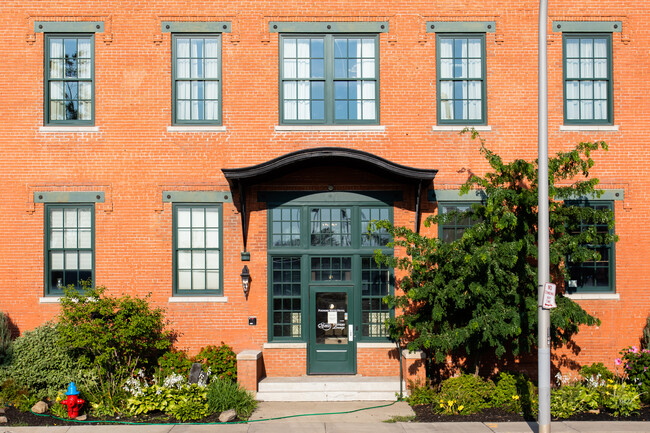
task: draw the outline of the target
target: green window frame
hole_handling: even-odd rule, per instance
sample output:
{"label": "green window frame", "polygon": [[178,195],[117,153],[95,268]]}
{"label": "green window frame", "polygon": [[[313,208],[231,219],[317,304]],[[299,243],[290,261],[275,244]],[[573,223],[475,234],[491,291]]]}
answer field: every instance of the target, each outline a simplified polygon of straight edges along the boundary
{"label": "green window frame", "polygon": [[95,257],[95,219],[94,204],[45,204],[45,238],[44,242],[45,250],[45,295],[60,296],[64,294],[64,288],[69,285],[73,285],[77,289],[81,289],[81,281],[94,281]]}
{"label": "green window frame", "polygon": [[390,239],[386,232],[378,232],[368,236],[367,227],[371,220],[380,219],[394,220],[392,206],[349,202],[324,203],[298,202],[280,205],[270,204],[268,208],[269,306],[268,341],[303,341],[307,338],[305,318],[309,292],[302,289],[311,285],[350,285],[360,289],[356,293],[361,328],[358,338],[363,341],[387,341],[387,333],[382,325],[387,317],[394,317],[394,311],[383,304],[382,298],[394,292],[394,281],[393,270],[386,267],[379,268],[374,260],[374,251],[379,248],[390,254],[393,250],[385,246]]}
{"label": "green window frame", "polygon": [[[470,216],[454,215],[451,220],[438,224],[438,237],[445,242],[452,242],[461,239],[466,229],[472,226],[477,222],[476,219]],[[465,201],[459,202],[447,202],[439,204],[439,214],[441,215],[452,212],[465,212],[471,209],[473,204],[478,203],[479,202]]]}
{"label": "green window frame", "polygon": [[485,33],[441,33],[436,35],[437,68],[437,120],[439,125],[451,124],[474,125],[484,125],[487,121],[486,62]]}
{"label": "green window frame", "polygon": [[44,109],[46,125],[94,125],[95,114],[94,34],[64,33],[45,34],[45,50]]}
{"label": "green window frame", "polygon": [[190,296],[221,295],[223,291],[223,279],[222,273],[223,265],[222,248],[223,232],[222,204],[173,203],[173,291],[175,295]]}
{"label": "green window frame", "polygon": [[280,35],[280,123],[285,124],[379,124],[379,39],[377,34],[300,34],[291,33]]}
{"label": "green window frame", "polygon": [[564,124],[613,124],[613,102],[612,63],[612,33],[563,33],[563,64],[564,96]]}
{"label": "green window frame", "polygon": [[222,125],[222,105],[221,54],[222,39],[220,33],[213,34],[199,33],[179,33],[172,35],[172,108],[173,123],[179,125],[203,124]]}
{"label": "green window frame", "polygon": [[[567,282],[567,293],[615,293],[615,243],[612,242],[604,245],[589,245],[590,249],[598,250],[601,256],[600,260],[588,261],[580,263],[570,263],[570,257],[567,257],[566,266],[569,273],[569,279]],[[588,207],[598,210],[610,210],[613,214],[614,210],[614,201],[582,200],[578,202],[567,201],[566,204],[575,206]],[[582,232],[592,227],[596,228],[597,233],[609,232],[610,234],[614,234],[614,229],[610,229],[606,223],[592,223],[581,221],[575,229]]]}

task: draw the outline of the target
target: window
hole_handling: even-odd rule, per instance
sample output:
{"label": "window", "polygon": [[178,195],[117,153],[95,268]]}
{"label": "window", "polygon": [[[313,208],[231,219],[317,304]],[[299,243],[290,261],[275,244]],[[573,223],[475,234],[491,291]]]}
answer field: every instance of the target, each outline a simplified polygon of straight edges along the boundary
{"label": "window", "polygon": [[222,278],[220,272],[222,268],[221,247],[221,205],[203,205],[175,204],[173,208],[174,226],[174,285],[176,294],[185,295],[195,295],[218,294],[222,293],[221,282]]}
{"label": "window", "polygon": [[437,34],[437,66],[438,124],[486,124],[485,34]]}
{"label": "window", "polygon": [[[590,260],[578,263],[572,262],[570,256],[567,260],[567,267],[569,274],[569,280],[567,283],[567,290],[569,293],[602,292],[614,292],[614,242],[606,244],[589,244],[588,248],[597,251],[601,257],[596,260]],[[595,232],[596,236],[600,235],[613,234],[610,230],[606,222],[600,222],[594,223],[583,220],[575,227],[570,227],[569,230],[576,232],[584,232],[591,228],[595,228]],[[569,204],[590,208],[596,211],[609,211],[613,212],[613,202],[602,202],[589,201],[585,202],[574,203],[566,202]]]}
{"label": "window", "polygon": [[77,288],[81,287],[80,281],[94,280],[94,205],[67,205],[46,205],[45,210],[46,226],[45,252],[46,270],[46,293],[50,295],[62,295],[64,287],[72,284]]}
{"label": "window", "polygon": [[90,34],[48,34],[45,38],[46,49],[45,76],[45,115],[46,123],[51,125],[62,124],[69,124],[92,125],[94,121],[94,36]]}
{"label": "window", "polygon": [[383,302],[383,298],[390,294],[391,281],[391,277],[389,268],[383,264],[378,267],[373,257],[362,257],[362,336],[370,338],[375,337],[388,337],[387,329],[385,325],[386,320],[390,318],[392,310],[387,304]]}
{"label": "window", "polygon": [[312,35],[291,35],[282,35],[280,39],[281,49],[280,83],[281,117],[282,123],[331,124],[353,124],[357,123],[376,124],[379,118],[379,90],[378,37],[374,35],[350,35],[340,34]]}
{"label": "window", "polygon": [[439,208],[439,212],[441,215],[453,213],[456,215],[449,216],[450,220],[439,224],[439,237],[445,242],[452,242],[461,239],[466,229],[472,226],[477,222],[476,218],[468,215],[463,215],[463,213],[470,211],[473,203],[469,202],[463,203],[450,203],[440,204]]}
{"label": "window", "polygon": [[179,34],[172,37],[173,77],[174,124],[221,124],[221,35],[185,34]]}
{"label": "window", "polygon": [[570,124],[591,123],[598,123],[607,124],[612,123],[611,34],[568,34],[564,33],[563,37],[564,45],[564,86],[565,122]]}

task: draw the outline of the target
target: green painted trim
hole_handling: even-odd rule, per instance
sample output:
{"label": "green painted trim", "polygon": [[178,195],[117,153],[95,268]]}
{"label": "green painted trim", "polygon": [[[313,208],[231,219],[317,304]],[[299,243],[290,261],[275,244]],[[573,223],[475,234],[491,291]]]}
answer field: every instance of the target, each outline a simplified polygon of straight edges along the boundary
{"label": "green painted trim", "polygon": [[379,39],[376,34],[358,36],[365,38],[375,38],[375,78],[352,78],[348,81],[367,82],[375,82],[375,119],[336,119],[335,112],[335,80],[334,62],[335,64],[334,44],[336,38],[354,37],[358,35],[329,34],[317,35],[306,34],[304,38],[322,39],[324,44],[324,77],[310,80],[324,83],[324,114],[323,119],[309,119],[305,120],[295,119],[285,119],[284,112],[284,81],[292,82],[299,81],[296,77],[284,79],[284,37],[296,38],[296,34],[281,35],[280,39],[279,73],[278,81],[279,91],[279,124],[284,125],[380,125],[380,73],[379,69],[380,61]]}
{"label": "green painted trim", "polygon": [[163,191],[162,200],[165,202],[207,203],[232,203],[232,194],[228,191]]}
{"label": "green painted trim", "polygon": [[[588,33],[584,34],[576,33],[565,33],[563,36],[562,46],[563,52],[563,115],[564,125],[613,125],[614,121],[613,89],[613,62],[612,35],[605,33]],[[607,119],[567,119],[567,81],[569,81],[566,76],[567,67],[566,48],[566,40],[568,39],[583,38],[604,38],[608,41],[607,52],[607,69],[608,73],[607,82],[607,99]],[[585,81],[592,81],[597,80],[594,78],[586,78]],[[571,81],[581,81],[581,79],[572,78]]]}
{"label": "green painted trim", "polygon": [[[222,125],[222,102],[223,98],[222,85],[222,37],[218,33],[212,35],[200,33],[196,34],[188,34],[172,35],[172,98],[171,102],[172,120],[172,125],[205,125],[218,126]],[[176,116],[177,110],[177,99],[176,101],[177,82],[182,81],[197,81],[188,78],[178,79],[176,73],[177,57],[176,42],[178,37],[187,38],[204,38],[210,36],[218,39],[218,78],[204,78],[200,79],[204,84],[209,81],[216,81],[218,84],[218,116],[217,120],[178,120]]]}
{"label": "green painted trim", "polygon": [[269,23],[269,32],[272,33],[387,33],[389,30],[389,21],[377,22],[293,22],[273,21]]}
{"label": "green painted trim", "polygon": [[231,21],[216,21],[194,22],[164,21],[161,24],[161,32],[164,33],[229,33],[232,31]]}
{"label": "green painted trim", "polygon": [[600,190],[600,195],[598,192],[587,195],[566,198],[562,197],[555,197],[559,200],[574,201],[585,201],[583,200],[592,201],[624,201],[624,189],[609,189],[607,190]]}
{"label": "green painted trim", "polygon": [[[95,91],[95,42],[94,35],[57,33],[55,34],[45,34],[44,61],[44,78],[43,82],[44,90],[43,97],[44,109],[44,117],[43,121],[45,126],[59,126],[63,125],[68,126],[93,126],[95,122],[95,100],[96,96]],[[71,80],[74,81],[83,81],[91,83],[91,118],[88,120],[50,120],[50,81],[61,81],[66,82],[65,78],[59,79],[49,79],[50,71],[50,44],[49,42],[50,38],[67,38],[90,39],[91,45],[91,74],[90,78]]]}
{"label": "green painted trim", "polygon": [[494,33],[496,28],[496,21],[429,21],[426,24],[426,32],[429,33]]}
{"label": "green painted trim", "polygon": [[427,195],[430,202],[452,201],[455,202],[480,202],[486,199],[486,193],[481,190],[471,190],[466,194],[461,195],[460,190],[429,190]]}
{"label": "green painted trim", "polygon": [[[223,256],[224,249],[223,240],[223,206],[219,203],[207,204],[195,203],[174,203],[172,210],[172,296],[190,297],[215,296],[223,296],[224,269],[223,264],[224,261]],[[178,290],[178,271],[177,256],[178,248],[177,244],[178,236],[178,226],[177,207],[204,208],[217,208],[219,216],[219,244],[218,248],[195,248],[200,251],[215,250],[219,252],[219,290]],[[190,251],[194,251],[194,248],[184,248],[184,250]]]}
{"label": "green painted trim", "polygon": [[[485,34],[476,33],[440,34],[436,36],[436,53],[440,53],[440,43],[441,39],[453,39],[467,37],[475,38],[480,36],[481,42],[481,54],[482,58],[481,67],[481,96],[481,105],[482,115],[480,119],[441,119],[441,100],[440,96],[441,92],[441,78],[439,73],[436,74],[436,88],[437,120],[437,125],[487,125],[487,85],[486,46]],[[439,55],[436,55],[436,70],[441,71],[441,60]],[[470,79],[446,79],[443,81],[461,81],[465,80],[470,81]],[[472,79],[474,82],[478,79]]]}
{"label": "green painted trim", "polygon": [[104,21],[81,21],[71,22],[67,21],[63,22],[59,21],[55,22],[43,21],[34,21],[34,32],[37,33],[104,33]]}
{"label": "green painted trim", "polygon": [[64,295],[64,290],[50,290],[50,283],[51,265],[49,256],[50,249],[50,209],[55,208],[63,209],[68,208],[89,208],[91,211],[91,244],[90,248],[54,248],[57,250],[64,251],[68,250],[75,251],[86,251],[90,249],[92,253],[91,276],[92,287],[96,286],[95,285],[96,253],[95,244],[95,233],[96,229],[95,216],[95,210],[94,203],[90,203],[72,204],[46,203],[44,211],[44,273],[44,296],[49,297],[59,297]]}
{"label": "green painted trim", "polygon": [[251,252],[243,252],[243,251],[240,253],[241,261],[250,261],[251,254],[249,253]]}
{"label": "green painted trim", "polygon": [[555,32],[622,32],[622,21],[553,21],[552,26],[552,30]]}
{"label": "green painted trim", "polygon": [[102,191],[56,191],[38,192],[34,192],[34,203],[105,203],[105,193]]}
{"label": "green painted trim", "polygon": [[330,204],[334,203],[343,205],[345,204],[384,205],[392,206],[394,202],[398,202],[403,201],[403,191],[358,191],[353,192],[339,191],[326,192],[308,191],[262,191],[258,193],[258,202],[265,202],[271,205],[294,205],[299,206],[305,204]]}

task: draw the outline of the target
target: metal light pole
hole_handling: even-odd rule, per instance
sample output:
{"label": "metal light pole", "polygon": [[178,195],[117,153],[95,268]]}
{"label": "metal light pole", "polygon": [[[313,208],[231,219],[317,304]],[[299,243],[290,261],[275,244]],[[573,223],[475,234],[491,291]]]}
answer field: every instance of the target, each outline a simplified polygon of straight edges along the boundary
{"label": "metal light pole", "polygon": [[539,411],[538,415],[539,433],[550,433],[551,429],[550,420],[550,310],[542,308],[544,289],[544,285],[550,280],[549,239],[549,218],[548,151],[548,123],[547,84],[547,0],[540,0],[539,17],[538,66],[538,373]]}

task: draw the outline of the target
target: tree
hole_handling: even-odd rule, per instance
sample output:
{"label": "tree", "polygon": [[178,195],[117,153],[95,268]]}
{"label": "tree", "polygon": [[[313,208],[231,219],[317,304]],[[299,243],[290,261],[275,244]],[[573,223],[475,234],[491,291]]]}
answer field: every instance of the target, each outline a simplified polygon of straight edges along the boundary
{"label": "tree", "polygon": [[[517,355],[529,352],[535,347],[537,330],[537,221],[538,189],[537,160],[530,162],[520,159],[505,164],[502,158],[487,148],[476,132],[472,131],[472,138],[480,138],[480,151],[493,170],[481,176],[472,173],[460,191],[464,194],[474,189],[483,191],[485,199],[461,215],[453,213],[431,216],[425,220],[425,226],[445,223],[455,217],[471,217],[476,223],[465,230],[461,238],[451,242],[421,235],[407,228],[393,225],[386,221],[376,222],[376,227],[386,229],[394,237],[390,246],[404,247],[407,255],[395,257],[376,251],[376,261],[405,271],[405,276],[397,283],[403,293],[385,299],[389,304],[404,311],[388,322],[390,335],[395,338],[407,337],[409,350],[424,349],[438,362],[443,362],[449,354],[465,357],[467,367],[477,373],[483,361],[493,356],[502,357],[507,351]],[[572,151],[558,153],[549,160],[550,262],[552,279],[562,288],[567,276],[567,258],[576,263],[600,259],[598,251],[588,245],[607,244],[615,240],[614,234],[597,232],[595,228],[579,231],[580,223],[607,223],[609,227],[614,225],[612,212],[578,206],[566,200],[597,193],[598,179],[589,178],[589,171],[594,164],[590,153],[600,148],[607,150],[605,142],[579,143]],[[572,300],[562,295],[561,290],[556,297],[557,308],[551,311],[551,335],[553,348],[569,342],[582,325],[600,324],[599,320],[590,315]]]}

